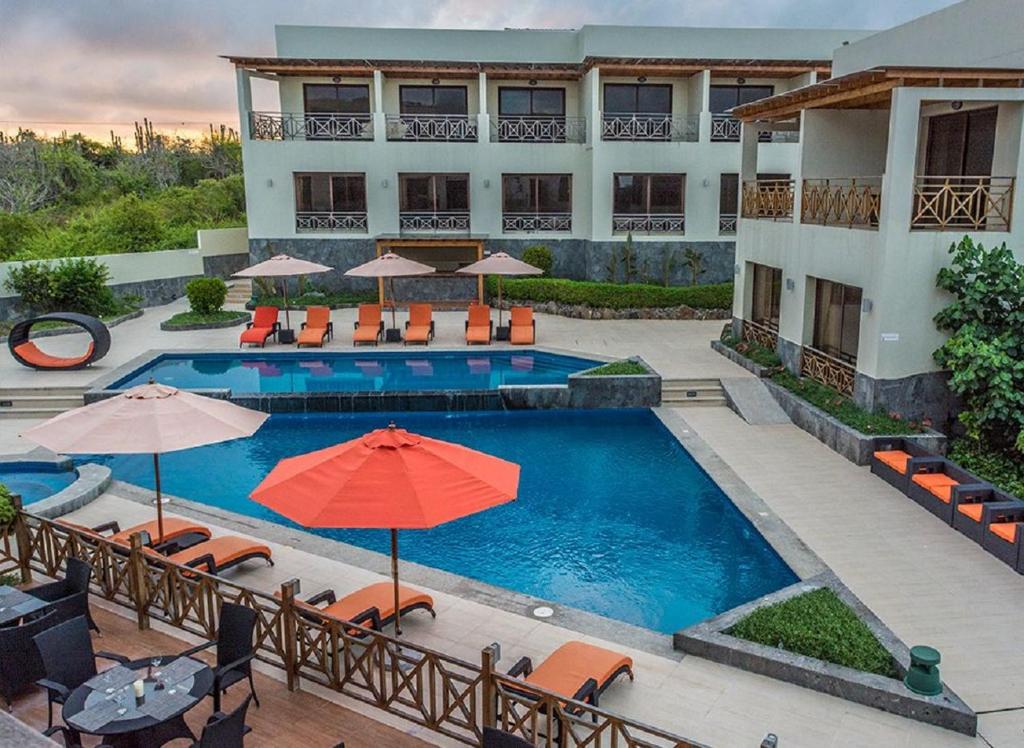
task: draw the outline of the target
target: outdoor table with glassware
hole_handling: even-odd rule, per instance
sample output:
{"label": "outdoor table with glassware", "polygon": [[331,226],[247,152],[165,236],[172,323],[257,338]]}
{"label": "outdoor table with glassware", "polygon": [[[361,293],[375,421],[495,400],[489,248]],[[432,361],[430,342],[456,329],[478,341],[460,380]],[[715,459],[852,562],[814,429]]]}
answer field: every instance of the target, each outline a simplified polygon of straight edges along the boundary
{"label": "outdoor table with glassware", "polygon": [[49,605],[48,601],[41,600],[26,593],[4,584],[0,589],[0,626],[5,626],[14,623],[23,618],[41,610]]}
{"label": "outdoor table with glassware", "polygon": [[63,708],[62,714],[67,725],[80,733],[120,738],[117,745],[159,745],[175,737],[186,737],[195,741],[195,736],[185,722],[184,714],[197,705],[209,693],[214,680],[213,670],[202,661],[177,655],[135,660],[109,669],[97,675],[73,691]]}

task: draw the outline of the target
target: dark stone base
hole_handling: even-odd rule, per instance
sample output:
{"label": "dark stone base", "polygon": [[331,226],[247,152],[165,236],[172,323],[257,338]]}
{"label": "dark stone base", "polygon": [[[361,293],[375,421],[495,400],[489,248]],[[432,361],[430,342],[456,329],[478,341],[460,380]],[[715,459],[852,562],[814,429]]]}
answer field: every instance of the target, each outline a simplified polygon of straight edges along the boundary
{"label": "dark stone base", "polygon": [[958,399],[948,389],[948,372],[929,372],[899,379],[885,380],[874,379],[857,371],[855,378],[853,399],[860,406],[870,411],[879,410],[898,413],[905,419],[912,420],[930,419],[933,424],[946,431],[959,407]]}
{"label": "dark stone base", "polygon": [[796,376],[800,376],[802,364],[802,346],[786,339],[780,335],[777,339],[776,351],[785,367]]}

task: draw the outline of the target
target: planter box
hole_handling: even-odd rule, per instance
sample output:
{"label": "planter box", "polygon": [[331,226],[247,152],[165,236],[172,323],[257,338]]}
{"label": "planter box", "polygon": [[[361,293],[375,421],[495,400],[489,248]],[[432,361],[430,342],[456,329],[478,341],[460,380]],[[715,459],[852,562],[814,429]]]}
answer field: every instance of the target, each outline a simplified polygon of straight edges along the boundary
{"label": "planter box", "polygon": [[662,377],[639,357],[630,357],[630,361],[640,364],[647,372],[646,374],[611,376],[591,376],[587,373],[602,367],[604,364],[583,371],[570,374],[568,378],[569,408],[636,408],[657,407],[661,404]]}
{"label": "planter box", "polygon": [[758,364],[726,345],[721,340],[715,340],[710,344],[713,349],[733,362],[752,373],[756,376],[762,378],[768,378],[777,370]]}
{"label": "planter box", "polygon": [[249,321],[252,318],[247,314],[242,314],[235,318],[216,322],[169,326],[169,320],[162,321],[159,328],[163,331],[189,331],[211,329],[218,329],[234,327]]}

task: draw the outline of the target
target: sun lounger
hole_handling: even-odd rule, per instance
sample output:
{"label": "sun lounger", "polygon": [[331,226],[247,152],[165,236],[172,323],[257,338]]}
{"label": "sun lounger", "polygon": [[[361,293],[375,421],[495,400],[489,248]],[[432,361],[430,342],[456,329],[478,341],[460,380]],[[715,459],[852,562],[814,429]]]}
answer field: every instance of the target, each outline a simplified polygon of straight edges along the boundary
{"label": "sun lounger", "polygon": [[512,307],[510,314],[510,344],[531,345],[535,343],[535,330],[536,324],[533,315],[533,311],[531,307]]}
{"label": "sun lounger", "polygon": [[986,528],[993,520],[987,519],[986,512],[990,515],[1004,509],[1012,509],[1021,503],[1008,494],[986,484],[979,484],[971,486],[959,486],[952,492],[953,516],[953,527],[982,546]]}
{"label": "sun lounger", "polygon": [[871,472],[882,478],[899,490],[906,493],[909,480],[908,467],[909,460],[916,457],[933,457],[936,456],[914,443],[901,438],[878,438],[873,441],[873,452],[870,464]]}
{"label": "sun lounger", "polygon": [[301,330],[297,339],[297,347],[309,346],[314,347],[322,347],[325,341],[333,338],[333,323],[330,319],[330,308],[325,306],[314,306],[307,308],[306,320],[301,324]]}
{"label": "sun lounger", "polygon": [[548,691],[597,706],[599,696],[620,675],[626,674],[632,682],[634,677],[631,658],[606,649],[578,641],[569,641],[557,649],[534,669],[530,657],[522,657],[509,671],[509,676],[520,677],[526,683]]}
{"label": "sun lounger", "polygon": [[[380,582],[368,586],[337,599],[333,590],[326,590],[298,604],[313,611],[350,623],[379,631],[383,627],[393,623],[395,618],[394,589],[392,582]],[[402,617],[415,610],[426,610],[436,619],[432,597],[415,589],[399,585],[399,604]]]}
{"label": "sun lounger", "polygon": [[1020,573],[1024,573],[1024,554],[1020,551],[1024,542],[1024,503],[1017,501],[1015,506],[999,508],[989,505],[984,508],[982,520],[984,526],[983,547],[998,558]]}
{"label": "sun lounger", "polygon": [[492,339],[493,325],[490,316],[490,309],[489,305],[471,304],[468,308],[468,318],[465,324],[465,335],[467,345],[474,344],[490,344]]}
{"label": "sun lounger", "polygon": [[377,304],[360,304],[358,308],[358,321],[354,322],[353,345],[365,344],[369,343],[375,346],[382,340],[384,328],[381,305]]}
{"label": "sun lounger", "polygon": [[953,525],[954,504],[953,497],[955,493],[959,497],[961,491],[972,491],[985,488],[986,484],[979,479],[943,457],[912,457],[907,464],[909,478],[906,494],[917,503],[941,519],[947,524]]}
{"label": "sun lounger", "polygon": [[225,535],[208,540],[166,556],[167,559],[186,566],[203,569],[215,575],[251,559],[260,558],[272,566],[271,550],[266,546],[259,543],[242,537]]}
{"label": "sun lounger", "polygon": [[405,344],[420,343],[427,345],[434,336],[434,322],[432,318],[432,307],[428,304],[409,304],[409,318],[405,326]]}
{"label": "sun lounger", "polygon": [[164,531],[163,540],[158,543],[158,524],[156,520],[135,525],[121,531],[118,521],[113,521],[92,527],[81,525],[62,519],[57,519],[56,523],[90,537],[101,538],[129,549],[131,536],[139,532],[151,547],[156,544],[161,551],[172,552],[184,549],[209,539],[211,535],[210,529],[185,518],[169,517],[163,521]]}
{"label": "sun lounger", "polygon": [[264,347],[268,338],[276,335],[280,329],[280,324],[278,320],[279,310],[275,307],[263,306],[256,307],[253,320],[246,324],[246,330],[241,333],[239,347],[246,344]]}

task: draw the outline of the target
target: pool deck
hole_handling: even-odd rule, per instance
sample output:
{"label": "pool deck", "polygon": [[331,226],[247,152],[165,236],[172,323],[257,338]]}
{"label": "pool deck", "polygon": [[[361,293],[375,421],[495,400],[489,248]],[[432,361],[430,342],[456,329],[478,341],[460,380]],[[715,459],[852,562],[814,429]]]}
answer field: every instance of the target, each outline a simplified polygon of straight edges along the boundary
{"label": "pool deck", "polygon": [[[542,658],[567,638],[581,638],[632,654],[636,662],[637,682],[619,682],[602,697],[602,706],[715,746],[757,746],[767,731],[779,734],[780,746],[1012,746],[1024,744],[1024,648],[1018,643],[1024,614],[1024,579],[863,468],[853,465],[793,425],[750,426],[725,407],[684,409],[676,412],[781,519],[907,644],[928,643],[942,651],[942,677],[979,715],[980,737],[973,739],[791,685],[671,651],[637,641],[637,647],[552,624],[423,583],[438,603],[437,620],[411,614],[404,626],[410,639],[473,661],[490,641],[502,642],[504,667],[524,654]],[[667,378],[708,378],[749,376],[707,345],[721,331],[722,322],[585,321],[539,316],[538,343],[549,347],[609,356],[641,355]],[[16,366],[6,353],[0,354],[0,379],[5,387],[84,385],[148,349],[192,348],[231,349],[236,344],[238,329],[162,334],[158,322],[185,307],[178,301],[114,329],[112,353],[92,371],[40,375]],[[345,563],[341,545],[334,553],[294,536],[269,540],[279,564],[274,569],[256,565],[236,571],[236,580],[268,590],[297,575],[307,595],[331,586],[341,593],[380,579],[386,567],[371,558],[365,564]],[[135,494],[115,487],[73,516],[85,524],[117,517],[123,524],[150,519],[152,512]],[[16,434],[36,421],[0,420],[0,453],[26,451],[32,447]],[[463,313],[438,313],[438,347],[459,345]],[[204,517],[216,530],[258,536],[259,524],[211,514]],[[345,350],[354,310],[334,312],[338,338],[328,349]],[[73,346],[72,335],[46,341],[54,346]],[[378,719],[377,710],[345,704]],[[424,732],[418,737],[438,743],[436,735]],[[418,570],[412,569],[409,580],[419,582]],[[168,509],[189,512],[184,503]]]}

